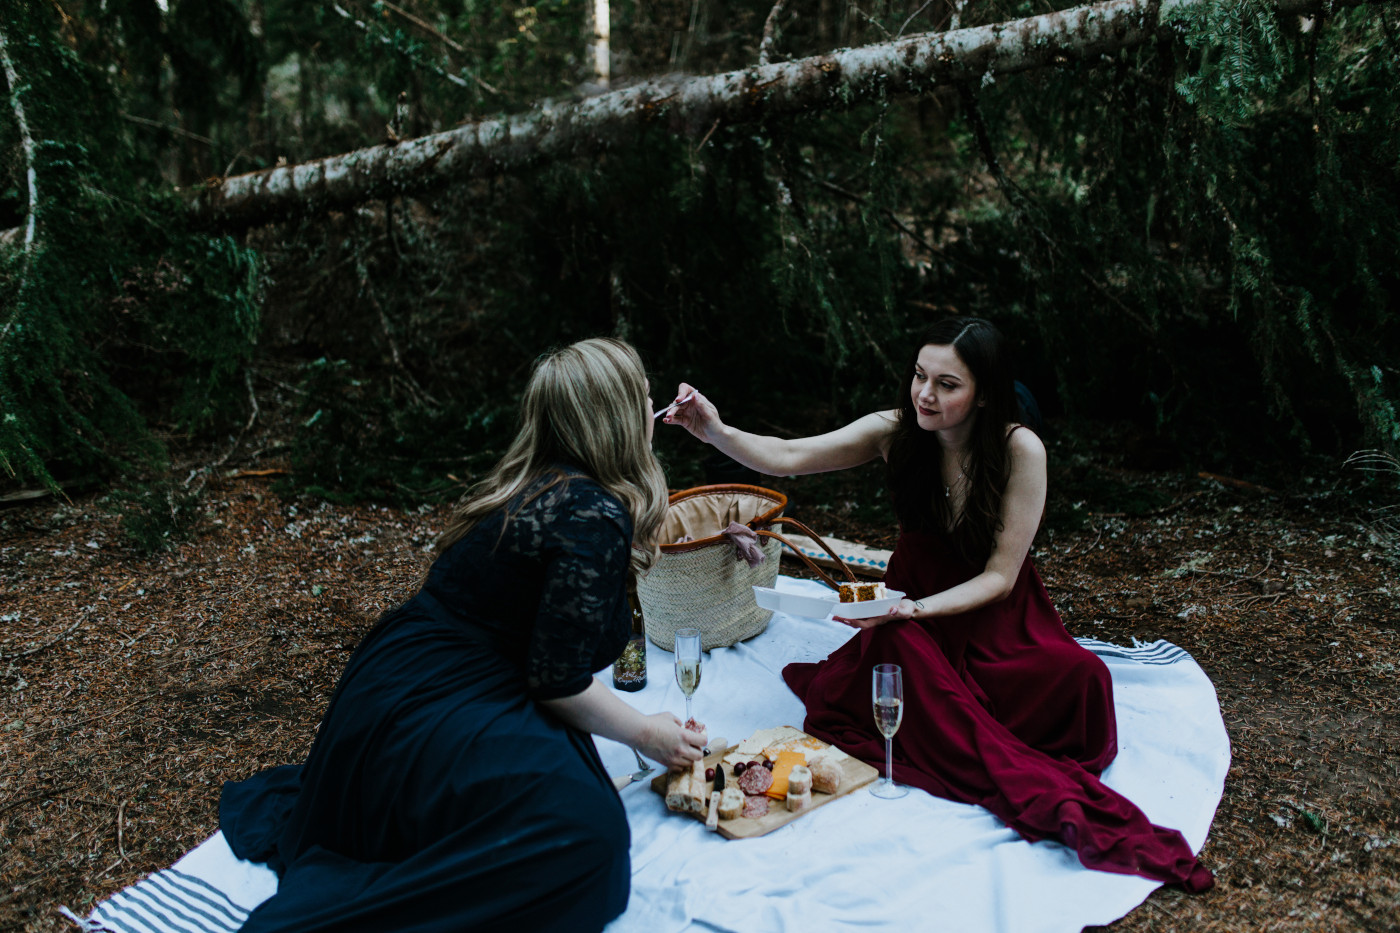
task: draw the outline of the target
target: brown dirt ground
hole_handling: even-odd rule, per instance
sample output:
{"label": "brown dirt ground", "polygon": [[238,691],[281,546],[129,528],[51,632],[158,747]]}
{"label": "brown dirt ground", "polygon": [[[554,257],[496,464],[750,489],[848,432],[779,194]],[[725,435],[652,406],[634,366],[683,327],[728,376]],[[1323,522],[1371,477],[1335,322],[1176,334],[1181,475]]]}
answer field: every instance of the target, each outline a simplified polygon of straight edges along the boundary
{"label": "brown dirt ground", "polygon": [[[303,756],[344,661],[378,613],[411,593],[446,509],[345,505],[273,493],[273,477],[250,474],[283,466],[267,459],[228,464],[203,492],[203,515],[193,537],[158,556],[141,557],[124,545],[116,520],[97,499],[41,500],[0,511],[0,930],[68,930],[58,904],[83,914],[98,900],[176,859],[215,830],[220,783]],[[1391,930],[1400,925],[1400,715],[1395,707],[1400,649],[1396,547],[1376,535],[1364,496],[1338,489],[1339,468],[1313,482],[1294,477],[1274,491],[1182,473],[1134,473],[1051,450],[1062,466],[1052,477],[1051,515],[1079,515],[1079,522],[1049,522],[1037,543],[1036,560],[1071,633],[1120,643],[1165,638],[1189,650],[1214,680],[1233,747],[1233,763],[1203,859],[1217,873],[1217,888],[1199,897],[1164,888],[1110,929],[1122,932]],[[888,546],[891,531],[857,507],[868,486],[829,479],[771,482],[794,496],[793,515],[834,536]],[[1089,469],[1127,489],[1149,490],[1168,504],[1130,514],[1095,513],[1053,492]]]}

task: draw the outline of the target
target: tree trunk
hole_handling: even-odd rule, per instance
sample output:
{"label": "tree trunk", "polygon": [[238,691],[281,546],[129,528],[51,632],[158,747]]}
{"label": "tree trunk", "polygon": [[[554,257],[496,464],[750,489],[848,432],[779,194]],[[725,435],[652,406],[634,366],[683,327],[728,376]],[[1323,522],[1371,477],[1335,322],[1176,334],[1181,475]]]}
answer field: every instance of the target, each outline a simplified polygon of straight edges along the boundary
{"label": "tree trunk", "polygon": [[35,165],[37,148],[30,131],[22,99],[21,81],[8,52],[8,40],[5,32],[0,29],[0,69],[4,74],[12,111],[20,138],[25,158],[25,173],[27,189],[27,222],[25,226],[0,233],[0,243],[8,242],[23,236],[23,245],[26,253],[30,251],[36,236],[36,222],[39,197]]}
{"label": "tree trunk", "polygon": [[[704,134],[717,123],[736,124],[773,116],[846,106],[877,93],[917,93],[942,83],[1014,73],[1106,53],[1141,44],[1171,29],[1163,21],[1205,0],[1112,0],[1003,23],[908,37],[792,61],[674,82],[657,80],[564,106],[543,105],[527,113],[463,125],[450,131],[307,162],[232,177],[197,194],[191,208],[202,220],[217,227],[240,228],[292,216],[346,207],[359,202],[428,190],[464,178],[504,172],[550,160],[610,148],[657,126],[688,135]],[[1303,14],[1328,6],[1360,5],[1368,0],[1277,0],[1282,14]]]}
{"label": "tree trunk", "polygon": [[[30,130],[23,102],[23,90],[20,79],[9,53],[8,39],[5,31],[0,28],[0,69],[3,73],[12,111],[20,138],[25,159],[25,173],[27,189],[27,220],[25,226],[0,233],[0,245],[7,245],[19,241],[23,252],[19,273],[19,288],[16,293],[22,296],[27,278],[29,262],[38,236],[37,217],[40,196],[36,169],[37,147]],[[0,345],[7,339],[17,318],[20,302],[16,302],[16,309],[0,320]]]}

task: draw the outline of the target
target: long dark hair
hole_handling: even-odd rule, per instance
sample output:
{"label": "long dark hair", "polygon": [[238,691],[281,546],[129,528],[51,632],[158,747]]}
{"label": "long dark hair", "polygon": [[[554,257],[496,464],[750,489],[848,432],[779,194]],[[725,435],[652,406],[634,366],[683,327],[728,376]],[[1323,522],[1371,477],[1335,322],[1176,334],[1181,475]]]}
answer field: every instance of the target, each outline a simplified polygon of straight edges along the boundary
{"label": "long dark hair", "polygon": [[[1002,334],[989,321],[969,317],[951,317],[934,324],[913,348],[897,402],[898,418],[887,461],[888,482],[896,514],[905,530],[950,530],[955,547],[964,559],[977,566],[987,561],[1001,524],[1000,509],[1011,467],[1005,426],[1018,420],[1011,359]],[[943,450],[935,433],[918,427],[911,388],[919,352],[926,346],[951,346],[970,371],[975,383],[977,407],[969,444],[969,461],[965,467],[967,482],[964,510],[955,520],[942,481]]]}

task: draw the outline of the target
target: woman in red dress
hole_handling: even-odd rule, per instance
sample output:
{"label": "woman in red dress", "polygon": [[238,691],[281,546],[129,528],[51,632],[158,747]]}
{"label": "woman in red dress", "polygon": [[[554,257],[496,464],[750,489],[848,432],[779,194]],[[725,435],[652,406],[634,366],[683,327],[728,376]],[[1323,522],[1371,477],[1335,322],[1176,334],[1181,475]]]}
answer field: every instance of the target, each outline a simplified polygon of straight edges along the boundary
{"label": "woman in red dress", "polygon": [[1028,555],[1044,509],[1047,485],[1045,447],[1033,431],[1017,423],[1014,385],[1004,339],[992,324],[976,318],[949,318],[932,327],[915,351],[895,409],[870,414],[825,435],[791,440],[755,435],[727,426],[707,397],[682,383],[676,398],[693,397],[666,417],[740,463],[767,475],[798,475],[850,468],[882,457],[901,530],[885,580],[907,596],[885,616],[848,622],[860,631],[822,663],[788,665],[782,676],[807,707],[806,731],[882,768],[885,744],[871,716],[870,671],[875,663],[899,663],[905,671],[904,721],[895,743],[896,770],[901,778],[938,796],[984,806],[1029,840],[1056,839],[1076,850],[1085,867],[1179,884],[1191,892],[1207,890],[1214,881],[1178,831],[1153,825],[1135,805],[1098,780],[1117,752],[1112,683],[1104,663],[1068,635]]}

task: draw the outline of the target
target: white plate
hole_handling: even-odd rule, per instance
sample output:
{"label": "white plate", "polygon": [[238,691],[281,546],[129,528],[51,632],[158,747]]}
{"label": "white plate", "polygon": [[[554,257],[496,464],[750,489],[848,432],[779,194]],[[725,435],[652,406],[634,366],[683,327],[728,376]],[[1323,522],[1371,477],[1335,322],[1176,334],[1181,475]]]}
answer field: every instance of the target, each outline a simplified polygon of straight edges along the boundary
{"label": "white plate", "polygon": [[752,586],[758,607],[795,616],[819,619],[825,619],[829,617],[833,608],[840,603],[834,592],[831,597],[805,595],[783,592],[768,587]]}
{"label": "white plate", "polygon": [[861,619],[884,615],[906,595],[902,592],[893,590],[887,590],[887,598],[848,603],[842,603],[838,601],[832,611],[832,615],[852,619]]}
{"label": "white plate", "polygon": [[841,603],[835,592],[830,596],[814,596],[780,592],[772,588],[753,586],[758,607],[797,616],[824,620],[835,614],[847,618],[865,618],[884,614],[905,595],[901,592],[887,589],[888,598],[854,603]]}

